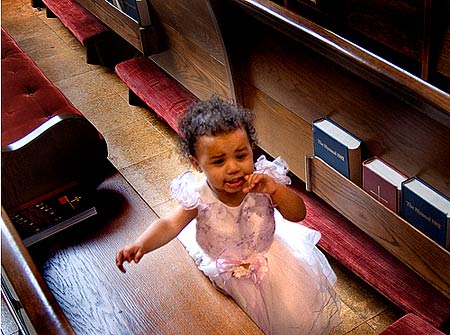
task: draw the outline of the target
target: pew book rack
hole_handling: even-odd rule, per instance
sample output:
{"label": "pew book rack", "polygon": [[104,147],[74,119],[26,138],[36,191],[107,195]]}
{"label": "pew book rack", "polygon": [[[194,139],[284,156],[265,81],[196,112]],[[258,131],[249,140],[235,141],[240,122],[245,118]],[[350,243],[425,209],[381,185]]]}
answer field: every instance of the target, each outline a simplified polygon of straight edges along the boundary
{"label": "pew book rack", "polygon": [[384,206],[358,186],[337,172],[319,158],[312,156],[306,156],[306,163],[307,177],[306,188],[316,194],[351,221],[359,228],[391,253],[417,272],[446,296],[450,296],[450,271],[446,265],[450,264],[450,253],[418,230],[398,215]]}
{"label": "pew book rack", "polygon": [[132,18],[109,2],[104,0],[76,0],[77,2],[102,22],[109,27],[131,45],[143,54],[148,55],[156,53],[160,51],[160,47],[159,38],[154,24],[150,24],[151,20],[150,12],[149,12],[145,22],[141,24],[139,22]]}

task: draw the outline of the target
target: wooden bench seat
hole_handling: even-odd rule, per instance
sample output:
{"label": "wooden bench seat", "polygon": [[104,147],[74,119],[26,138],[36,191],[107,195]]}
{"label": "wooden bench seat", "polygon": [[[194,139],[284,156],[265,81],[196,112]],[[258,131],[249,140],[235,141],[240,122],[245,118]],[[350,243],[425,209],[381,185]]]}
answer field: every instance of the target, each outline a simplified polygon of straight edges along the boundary
{"label": "wooden bench seat", "polygon": [[149,107],[170,125],[174,130],[178,132],[178,119],[185,111],[189,106],[198,100],[195,96],[179,84],[149,59],[145,57],[137,57],[115,65],[115,70],[120,79],[126,83],[129,88],[129,103],[133,105],[142,105],[142,103]]}
{"label": "wooden bench seat", "polygon": [[232,299],[216,290],[208,279],[197,267],[178,240],[174,240],[163,247],[145,256],[138,265],[127,263],[127,273],[123,274],[117,269],[114,259],[118,248],[136,237],[152,221],[158,218],[154,212],[118,171],[111,166],[111,172],[97,189],[96,204],[98,215],[26,249],[6,214],[2,211],[2,230],[1,257],[2,266],[33,325],[37,334],[55,335],[92,334],[195,334],[264,335],[257,326]]}

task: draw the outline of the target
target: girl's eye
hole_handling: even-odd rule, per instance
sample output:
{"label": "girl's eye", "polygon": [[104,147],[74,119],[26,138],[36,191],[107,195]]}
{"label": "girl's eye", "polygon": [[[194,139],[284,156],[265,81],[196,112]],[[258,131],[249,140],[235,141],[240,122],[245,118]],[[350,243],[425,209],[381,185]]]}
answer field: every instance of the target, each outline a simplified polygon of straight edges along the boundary
{"label": "girl's eye", "polygon": [[216,160],[212,162],[214,165],[221,165],[225,162],[224,161],[223,159],[218,159],[220,160]]}
{"label": "girl's eye", "polygon": [[238,156],[237,154],[237,159],[240,160],[244,160],[247,156],[247,154],[239,154]]}

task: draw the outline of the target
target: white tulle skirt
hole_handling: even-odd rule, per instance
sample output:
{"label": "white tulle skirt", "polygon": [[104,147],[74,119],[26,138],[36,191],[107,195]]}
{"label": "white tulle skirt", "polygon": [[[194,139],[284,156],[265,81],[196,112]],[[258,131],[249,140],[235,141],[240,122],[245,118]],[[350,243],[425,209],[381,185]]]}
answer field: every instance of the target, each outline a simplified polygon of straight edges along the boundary
{"label": "white tulle skirt", "polygon": [[281,335],[298,334],[311,334],[318,335],[339,333],[340,315],[340,308],[339,301],[333,287],[336,281],[336,277],[326,258],[316,245],[320,237],[320,233],[298,224],[287,221],[276,211],[275,213],[276,229],[273,243],[268,251],[259,258],[258,263],[260,268],[258,276],[241,277],[224,273],[218,265],[217,259],[212,259],[201,249],[196,240],[196,221],[191,222],[179,235],[180,240],[201,271],[207,276],[218,289],[231,296],[240,306],[259,326],[266,334],[277,334]]}

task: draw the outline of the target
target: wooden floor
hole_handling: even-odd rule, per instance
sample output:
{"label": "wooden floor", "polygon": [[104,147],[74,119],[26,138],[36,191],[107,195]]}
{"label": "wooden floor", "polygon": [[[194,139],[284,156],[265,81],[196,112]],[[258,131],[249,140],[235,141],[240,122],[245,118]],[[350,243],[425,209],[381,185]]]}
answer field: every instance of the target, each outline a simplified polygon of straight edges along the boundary
{"label": "wooden floor", "polygon": [[[187,163],[182,162],[177,154],[175,133],[147,109],[128,106],[128,89],[110,69],[86,64],[85,59],[85,50],[71,34],[55,19],[46,19],[45,12],[32,8],[29,0],[2,0],[2,25],[47,75],[88,119],[97,127],[107,140],[110,160],[159,217],[163,215],[175,206],[170,197],[168,187],[169,181],[188,167]],[[400,311],[344,268],[330,259],[338,277],[337,290],[342,302],[342,333],[352,335],[362,334],[366,335],[377,334],[402,315]],[[2,335],[18,334],[18,330],[8,318],[7,313],[2,303]],[[144,271],[133,266],[129,266],[130,274],[134,271]],[[128,241],[134,238],[140,233],[135,230],[135,236],[127,236]],[[111,267],[115,260],[110,254]],[[108,257],[103,260],[108,263]],[[184,255],[186,261],[190,260]]]}
{"label": "wooden floor", "polygon": [[254,335],[262,334],[259,329],[239,307],[228,297],[214,289],[207,278],[200,272],[179,241],[175,239],[165,246],[144,257],[138,266],[129,266],[126,275],[120,272],[113,261],[118,248],[135,238],[136,233],[145,229],[148,220],[155,220],[157,215],[136,192],[128,182],[113,168],[111,173],[99,187],[96,194],[96,203],[97,215],[81,223],[30,247],[29,250],[39,270],[76,334],[113,334],[117,335],[140,334],[228,334]]}

